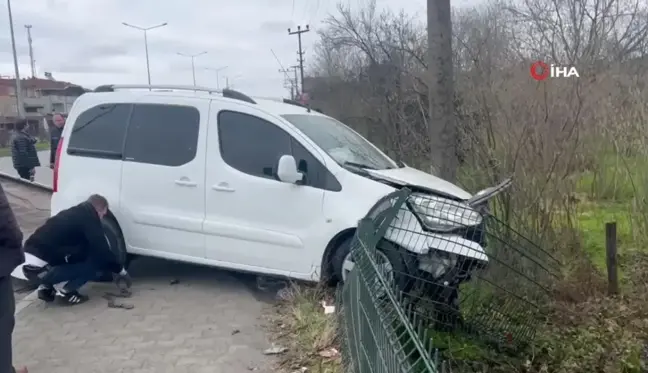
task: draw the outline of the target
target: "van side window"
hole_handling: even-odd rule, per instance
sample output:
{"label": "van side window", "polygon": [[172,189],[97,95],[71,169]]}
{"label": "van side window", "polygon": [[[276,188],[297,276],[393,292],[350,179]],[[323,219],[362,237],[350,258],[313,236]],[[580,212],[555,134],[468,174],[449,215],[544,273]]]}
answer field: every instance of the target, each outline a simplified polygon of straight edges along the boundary
{"label": "van side window", "polygon": [[67,153],[73,155],[119,159],[122,157],[122,153],[124,142],[124,138],[132,105],[128,104],[102,104],[91,108],[80,114],[77,118],[70,133],[70,138]]}
{"label": "van side window", "polygon": [[229,111],[221,111],[218,116],[219,145],[222,158],[230,166],[242,172],[250,175],[264,178],[275,179],[276,169],[279,158],[283,155],[290,154],[290,136],[285,132],[275,125],[257,117],[241,113]]}
{"label": "van side window", "polygon": [[338,181],[328,169],[296,140],[292,137],[291,142],[291,146],[292,154],[297,164],[298,170],[305,175],[305,185],[309,185],[321,189],[332,191],[341,191],[342,189]]}
{"label": "van side window", "polygon": [[317,188],[334,191],[340,191],[341,187],[339,183],[323,164],[287,132],[272,123],[257,117],[247,114],[229,111],[221,111],[218,116],[219,145],[222,158],[230,166],[240,171],[250,175],[276,180],[276,167],[280,157],[287,154],[293,155],[299,170],[306,175],[303,184]]}
{"label": "van side window", "polygon": [[173,167],[183,165],[195,159],[197,149],[200,125],[200,113],[195,107],[175,105],[155,104],[134,104],[126,139],[124,154],[124,161],[144,163]]}

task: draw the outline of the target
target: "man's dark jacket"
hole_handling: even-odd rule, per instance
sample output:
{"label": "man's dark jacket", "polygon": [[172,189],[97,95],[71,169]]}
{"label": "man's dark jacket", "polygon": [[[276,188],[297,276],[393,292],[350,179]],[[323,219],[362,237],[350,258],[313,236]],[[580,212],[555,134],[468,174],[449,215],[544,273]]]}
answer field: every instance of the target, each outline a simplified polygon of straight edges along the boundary
{"label": "man's dark jacket", "polygon": [[24,262],[24,254],[22,250],[22,245],[23,235],[18,225],[15,217],[2,186],[0,184],[0,278],[9,276],[16,267]]}
{"label": "man's dark jacket", "polygon": [[26,133],[22,131],[19,131],[14,133],[12,140],[12,159],[14,168],[18,169],[22,168],[27,169],[31,169],[40,166],[40,162],[38,156],[35,146],[37,140]]}
{"label": "man's dark jacket", "polygon": [[60,212],[47,220],[45,224],[37,229],[25,242],[25,251],[45,261],[53,266],[69,263],[75,263],[88,260],[92,262],[97,270],[117,273],[121,271],[123,267],[116,256],[111,250],[106,238],[100,218],[94,207],[89,202],[85,202]]}
{"label": "man's dark jacket", "polygon": [[50,164],[54,164],[55,162],[56,151],[58,146],[58,144],[62,135],[63,127],[60,128],[55,126],[52,126],[50,131],[51,135],[50,140]]}

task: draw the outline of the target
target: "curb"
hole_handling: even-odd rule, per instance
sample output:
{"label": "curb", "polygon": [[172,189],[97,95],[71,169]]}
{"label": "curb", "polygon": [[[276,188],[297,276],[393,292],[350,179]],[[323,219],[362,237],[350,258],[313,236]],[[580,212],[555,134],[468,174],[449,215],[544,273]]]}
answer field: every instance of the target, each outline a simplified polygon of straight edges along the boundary
{"label": "curb", "polygon": [[28,180],[23,179],[19,177],[2,172],[0,172],[0,179],[10,180],[11,181],[35,188],[41,189],[41,190],[52,193],[54,189],[50,186],[36,182],[32,182]]}

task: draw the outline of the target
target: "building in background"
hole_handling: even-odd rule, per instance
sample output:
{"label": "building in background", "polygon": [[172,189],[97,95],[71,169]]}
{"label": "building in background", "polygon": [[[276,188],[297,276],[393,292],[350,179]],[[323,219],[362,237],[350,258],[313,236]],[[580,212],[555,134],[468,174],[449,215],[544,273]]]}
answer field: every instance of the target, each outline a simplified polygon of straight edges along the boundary
{"label": "building in background", "polygon": [[[47,122],[50,126],[53,113],[67,114],[76,98],[87,91],[84,87],[67,82],[54,80],[50,74],[46,74],[48,79],[33,78],[21,79],[24,109],[25,116],[29,124],[29,129],[32,134],[42,139],[47,139],[47,129],[42,124]],[[15,79],[9,77],[5,78],[0,77],[0,146],[6,146],[10,136],[9,131],[13,126],[18,116],[15,87]]]}

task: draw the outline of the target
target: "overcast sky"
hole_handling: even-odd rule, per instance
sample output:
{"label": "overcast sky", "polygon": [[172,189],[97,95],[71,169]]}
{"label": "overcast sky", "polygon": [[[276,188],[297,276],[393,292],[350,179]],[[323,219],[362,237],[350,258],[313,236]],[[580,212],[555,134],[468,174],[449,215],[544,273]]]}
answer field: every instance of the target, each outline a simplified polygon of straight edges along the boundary
{"label": "overcast sky", "polygon": [[[117,83],[147,83],[143,35],[141,31],[123,26],[122,21],[146,28],[167,21],[167,26],[148,32],[152,84],[192,84],[191,59],[177,55],[178,52],[188,54],[207,53],[195,59],[197,84],[212,87],[217,85],[216,73],[205,68],[217,69],[226,66],[219,74],[221,88],[228,76],[231,85],[249,94],[271,96],[285,95],[284,78],[278,71],[280,66],[272,53],[271,48],[285,67],[296,64],[297,37],[287,35],[287,28],[307,24],[315,31],[328,15],[336,12],[337,0],[73,0],[12,0],[12,7],[21,77],[30,76],[28,44],[25,25],[31,23],[34,53],[38,76],[42,77],[44,72],[51,72],[56,79],[68,81],[91,88],[100,84]],[[1,0],[0,12],[0,76],[14,75],[6,2]],[[377,0],[377,5],[424,16],[426,0]],[[314,32],[302,34],[307,62],[318,35]],[[452,0],[455,6],[470,5],[477,0]],[[368,0],[343,0],[354,6],[360,6]]]}

